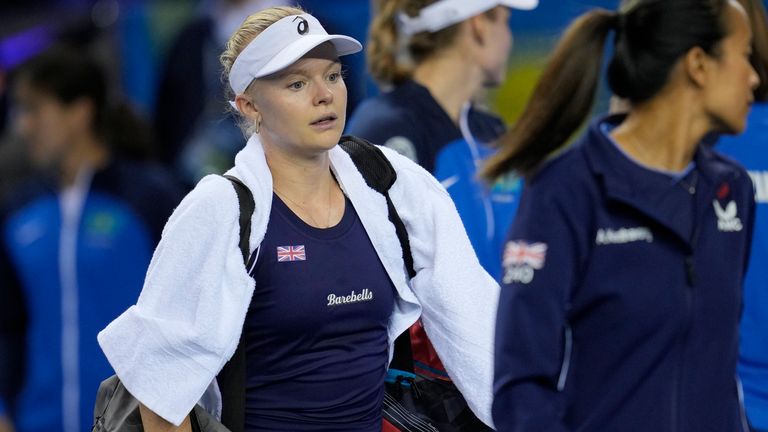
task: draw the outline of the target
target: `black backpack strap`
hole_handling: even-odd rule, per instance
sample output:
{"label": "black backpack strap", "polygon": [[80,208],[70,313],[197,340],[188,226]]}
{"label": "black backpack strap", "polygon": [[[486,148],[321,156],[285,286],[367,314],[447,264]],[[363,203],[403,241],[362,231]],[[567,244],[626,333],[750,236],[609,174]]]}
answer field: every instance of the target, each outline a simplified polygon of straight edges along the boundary
{"label": "black backpack strap", "polygon": [[409,277],[413,278],[416,274],[414,267],[408,235],[404,224],[399,216],[395,207],[388,193],[397,178],[396,172],[389,161],[378,147],[363,139],[352,136],[343,136],[339,144],[349,155],[369,186],[384,196],[388,206],[388,216],[395,228],[397,236],[401,246],[404,261]]}
{"label": "black backpack strap", "polygon": [[251,218],[255,209],[255,204],[253,196],[247,186],[239,179],[230,175],[224,175],[232,184],[236,192],[238,199],[240,211],[239,219],[240,235],[240,239],[239,246],[243,255],[243,260],[247,268],[249,264],[250,248],[249,241],[251,230]]}
{"label": "black backpack strap", "polygon": [[[245,352],[241,344],[239,343],[233,356],[224,366],[217,377],[218,383],[222,397],[222,416],[221,421],[231,432],[243,432],[245,421],[245,393],[246,363]],[[239,243],[245,266],[249,270],[257,254],[250,252],[249,240],[251,231],[251,220],[255,207],[253,196],[247,186],[240,180],[234,176],[224,175],[232,184],[237,194],[240,211],[239,221],[240,231],[240,239]]]}
{"label": "black backpack strap", "polygon": [[[366,181],[367,185],[384,196],[387,202],[389,219],[394,226],[402,250],[403,258],[409,277],[413,278],[416,274],[407,231],[388,193],[389,189],[393,185],[397,178],[396,172],[389,161],[378,147],[363,139],[352,136],[343,136],[339,144],[350,156],[353,162]],[[411,345],[410,330],[406,330],[395,340],[394,353],[389,368],[410,372],[414,372],[412,350]]]}

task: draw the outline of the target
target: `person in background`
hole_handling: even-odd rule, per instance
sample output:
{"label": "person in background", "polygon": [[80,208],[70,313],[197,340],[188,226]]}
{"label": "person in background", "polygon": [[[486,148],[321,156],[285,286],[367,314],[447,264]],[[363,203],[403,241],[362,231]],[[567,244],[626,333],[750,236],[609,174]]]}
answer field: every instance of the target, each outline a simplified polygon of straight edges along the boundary
{"label": "person in background", "polygon": [[[526,176],[526,187],[505,248],[503,281],[497,315],[493,417],[498,431],[747,431],[736,373],[743,280],[749,258],[755,203],[752,183],[744,168],[713,150],[704,139],[711,133],[737,134],[742,131],[760,79],[751,64],[752,30],[744,9],[736,0],[626,0],[618,12],[596,9],[575,20],[558,45],[517,125],[500,140],[500,149],[483,171],[490,180],[514,170]],[[606,73],[611,91],[629,102],[629,113],[596,119],[576,146],[562,148],[590,110],[601,69],[605,39],[614,31],[614,51]]]}
{"label": "person in background", "polygon": [[97,345],[96,334],[135,299],[164,224],[183,192],[167,172],[145,163],[130,161],[122,156],[129,138],[143,135],[136,128],[137,120],[126,119],[129,109],[109,104],[109,86],[103,69],[92,60],[72,50],[56,47],[23,64],[14,74],[12,89],[14,110],[13,125],[25,145],[36,174],[31,180],[21,183],[0,207],[0,418],[18,431],[56,431],[77,432],[91,428],[96,387],[113,372]]}
{"label": "person in background", "polygon": [[748,418],[755,431],[764,432],[768,431],[768,345],[768,271],[765,264],[768,253],[768,103],[768,20],[762,0],[740,0],[750,18],[754,34],[752,62],[761,78],[761,83],[754,92],[755,102],[749,116],[745,133],[738,136],[723,136],[714,148],[734,158],[746,167],[755,186],[756,212],[750,264],[745,280],[744,293],[744,308],[741,323],[741,343],[738,370],[743,386],[745,407]]}
{"label": "person in background", "polygon": [[250,227],[251,265],[246,269],[241,252],[238,197],[229,180],[217,175],[205,176],[185,198],[166,224],[138,301],[99,334],[100,345],[127,390],[139,401],[142,421],[148,432],[191,428],[190,410],[206,394],[220,401],[214,379],[239,346],[244,353],[246,366],[244,415],[245,431],[381,431],[385,380],[394,340],[420,317],[453,378],[478,416],[490,424],[493,324],[498,285],[479,264],[449,195],[427,171],[387,148],[381,150],[398,175],[388,193],[407,230],[415,275],[410,279],[384,196],[370,188],[348,154],[338,145],[345,124],[347,95],[339,57],[361,51],[359,42],[347,36],[328,34],[317,19],[298,8],[274,7],[251,15],[231,37],[221,58],[237,111],[250,137],[227,173],[240,179],[252,193],[255,205]]}
{"label": "person in background", "polygon": [[477,169],[493,150],[490,144],[504,132],[505,126],[501,119],[478,106],[473,100],[487,89],[500,85],[505,76],[508,58],[512,45],[512,36],[509,26],[510,8],[532,9],[537,6],[538,0],[482,0],[469,2],[461,0],[394,0],[377,2],[377,12],[371,25],[367,59],[370,73],[387,92],[362,102],[351,118],[348,133],[391,148],[410,158],[432,173],[446,188],[455,202],[481,264],[496,278],[500,275],[500,255],[505,233],[517,206],[521,185],[518,178],[509,175],[490,186],[476,177]]}

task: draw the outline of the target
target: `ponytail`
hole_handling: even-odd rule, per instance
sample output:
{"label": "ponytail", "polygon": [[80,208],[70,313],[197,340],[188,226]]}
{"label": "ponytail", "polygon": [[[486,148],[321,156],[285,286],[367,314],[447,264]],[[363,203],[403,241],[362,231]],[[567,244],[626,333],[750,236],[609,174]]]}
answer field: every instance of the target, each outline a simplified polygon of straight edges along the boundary
{"label": "ponytail", "polygon": [[601,69],[605,41],[609,31],[617,25],[618,17],[616,13],[601,9],[597,9],[581,16],[567,29],[564,36],[558,44],[525,109],[516,125],[500,139],[500,150],[487,162],[481,174],[489,180],[493,180],[514,169],[524,175],[531,175],[547,157],[562,146],[584,121],[592,106]]}
{"label": "ponytail", "polygon": [[[402,13],[412,17],[418,16],[422,9],[433,3],[437,0],[375,0],[375,17],[370,26],[368,46],[366,54],[369,72],[375,80],[384,85],[398,85],[412,76],[413,68],[439,51],[453,44],[459,32],[460,22],[434,32],[425,31],[412,35],[406,39],[402,39],[398,29],[398,15]],[[494,12],[489,11],[489,17]]]}
{"label": "ponytail", "polygon": [[398,54],[402,43],[399,39],[397,25],[397,17],[407,0],[376,0],[376,7],[377,12],[371,24],[369,35],[369,41],[366,54],[369,72],[377,82],[388,84],[397,84],[409,78],[411,74],[410,68],[404,66],[398,63]]}

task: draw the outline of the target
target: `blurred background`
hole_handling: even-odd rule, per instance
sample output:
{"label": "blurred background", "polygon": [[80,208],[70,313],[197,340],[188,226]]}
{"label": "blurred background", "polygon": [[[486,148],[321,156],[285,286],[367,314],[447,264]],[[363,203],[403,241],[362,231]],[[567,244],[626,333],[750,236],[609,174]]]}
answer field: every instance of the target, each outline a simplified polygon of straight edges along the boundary
{"label": "blurred background", "polygon": [[[343,33],[365,43],[373,7],[369,0],[59,0],[1,0],[0,5],[0,203],[5,202],[22,179],[34,173],[24,144],[13,127],[23,110],[15,104],[15,75],[21,65],[52,47],[64,45],[95,60],[106,71],[109,105],[125,106],[131,112],[108,138],[113,152],[131,161],[160,166],[179,183],[178,191],[167,191],[160,206],[160,199],[147,193],[159,184],[170,187],[166,177],[148,173],[146,183],[135,180],[140,174],[121,180],[119,197],[145,211],[143,222],[150,234],[131,290],[125,291],[125,302],[114,302],[116,311],[122,310],[137,297],[148,259],[167,215],[186,190],[205,174],[223,171],[232,164],[232,157],[245,143],[225,99],[218,58],[229,36],[251,12],[279,4],[298,4],[319,19],[329,33]],[[484,95],[481,102],[511,125],[522,111],[549,54],[564,29],[577,16],[597,6],[615,10],[620,0],[542,0],[534,11],[513,11],[510,20],[514,41],[506,79],[500,87]],[[55,321],[47,314],[25,316],[20,284],[11,280],[7,257],[0,256],[0,330],[30,320]],[[380,92],[366,72],[364,53],[343,57],[349,94],[348,115],[363,100]],[[107,242],[117,262],[126,252],[124,238],[103,234],[116,231],[122,212],[108,219],[106,210],[100,209],[91,228],[98,234],[86,238],[103,257]],[[95,388],[91,385],[70,399],[76,401],[71,412],[82,410],[82,419],[64,419],[67,431],[86,430],[86,421],[92,410]],[[21,371],[20,330],[15,341],[0,340],[0,371]],[[95,344],[95,335],[117,312],[90,327],[81,337],[98,354],[81,354],[88,361],[108,365]],[[0,378],[0,432],[13,431],[3,420],[8,411],[1,396],[17,390],[19,383]],[[594,112],[605,112],[608,107],[608,93],[605,83],[601,84]],[[103,261],[93,261],[94,266],[109,274]],[[81,305],[81,315],[93,314],[95,310]],[[51,333],[60,333],[57,324],[51,324]],[[30,398],[29,407],[36,407],[39,401]],[[84,275],[92,270],[79,263]],[[106,378],[100,370],[93,379]],[[70,320],[76,322],[77,308]],[[146,173],[156,172],[144,166]],[[139,173],[133,167],[127,173]]]}
{"label": "blurred background", "polygon": [[[54,45],[65,45],[86,53],[107,68],[111,99],[127,103],[148,126],[146,140],[126,139],[128,147],[122,152],[156,160],[171,168],[189,188],[205,174],[225,169],[242,143],[242,136],[227,111],[217,58],[227,38],[250,12],[278,4],[298,4],[319,18],[329,32],[340,32],[365,41],[373,7],[370,0],[205,0],[4,0],[0,5],[0,195],[26,170],[22,145],[14,138],[10,125],[14,110],[9,94],[14,68]],[[507,79],[504,85],[488,94],[485,103],[508,123],[513,122],[522,109],[556,39],[573,18],[595,6],[615,8],[619,0],[543,0],[535,11],[515,11],[510,18],[514,39]],[[363,99],[377,94],[380,90],[366,74],[364,53],[344,58],[349,92],[348,114]],[[607,92],[602,89],[595,110],[604,111],[607,106]]]}
{"label": "blurred background", "polygon": [[[186,44],[189,49],[196,42],[189,39],[204,37],[206,20],[230,20],[239,25],[236,18],[221,16],[225,7],[249,11],[281,2],[274,1],[228,0],[5,0],[0,3],[0,92],[2,99],[0,110],[0,131],[8,124],[9,109],[6,91],[8,74],[18,65],[55,43],[62,42],[87,50],[109,67],[114,89],[122,93],[142,116],[152,121],[158,114],[163,73],[168,69],[168,58]],[[511,23],[515,41],[510,62],[509,77],[504,86],[489,96],[489,104],[508,121],[513,121],[521,109],[555,40],[571,19],[595,5],[614,9],[618,0],[543,0],[536,10],[528,12],[516,11],[512,14]],[[364,41],[371,13],[371,3],[366,0],[305,0],[296,2],[319,18],[330,31],[339,31]],[[360,99],[379,92],[373,82],[365,77],[363,53],[349,59],[347,66],[350,89],[350,112]],[[192,92],[198,91],[191,83],[174,83]],[[189,51],[182,57],[192,63],[195,53]],[[186,40],[178,40],[183,31],[187,31]],[[193,80],[192,72],[186,78]]]}

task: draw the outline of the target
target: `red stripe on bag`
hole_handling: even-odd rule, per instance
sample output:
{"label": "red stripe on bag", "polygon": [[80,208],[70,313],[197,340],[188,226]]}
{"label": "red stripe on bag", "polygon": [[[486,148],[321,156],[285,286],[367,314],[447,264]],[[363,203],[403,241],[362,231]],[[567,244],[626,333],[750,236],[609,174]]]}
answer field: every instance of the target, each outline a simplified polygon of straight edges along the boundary
{"label": "red stripe on bag", "polygon": [[398,429],[390,423],[385,419],[383,419],[382,422],[382,432],[400,432],[400,430]]}
{"label": "red stripe on bag", "polygon": [[410,333],[413,358],[414,362],[426,365],[433,370],[421,368],[415,365],[416,372],[429,377],[449,382],[451,381],[447,374],[446,370],[435,349],[429,340],[423,327],[421,320],[417,320],[409,329]]}

